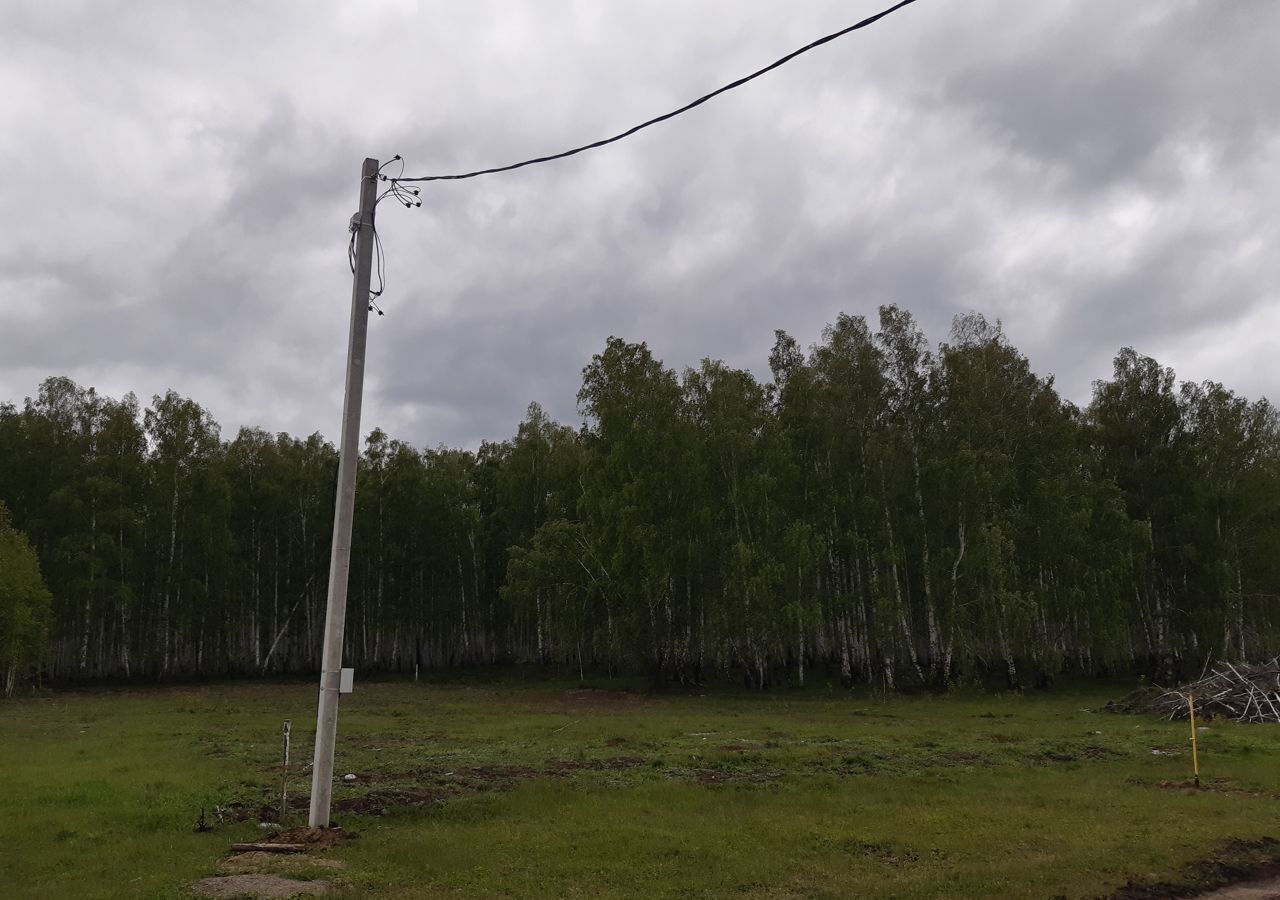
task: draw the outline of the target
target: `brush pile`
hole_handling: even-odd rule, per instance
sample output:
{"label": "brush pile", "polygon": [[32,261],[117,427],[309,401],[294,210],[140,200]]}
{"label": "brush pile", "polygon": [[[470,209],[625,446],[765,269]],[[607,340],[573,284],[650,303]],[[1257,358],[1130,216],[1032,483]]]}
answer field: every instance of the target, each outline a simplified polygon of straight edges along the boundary
{"label": "brush pile", "polygon": [[1220,662],[1202,678],[1173,690],[1145,688],[1109,706],[1117,711],[1155,714],[1171,720],[1189,718],[1188,694],[1194,697],[1197,718],[1223,718],[1243,723],[1280,722],[1280,657],[1267,663],[1255,664]]}

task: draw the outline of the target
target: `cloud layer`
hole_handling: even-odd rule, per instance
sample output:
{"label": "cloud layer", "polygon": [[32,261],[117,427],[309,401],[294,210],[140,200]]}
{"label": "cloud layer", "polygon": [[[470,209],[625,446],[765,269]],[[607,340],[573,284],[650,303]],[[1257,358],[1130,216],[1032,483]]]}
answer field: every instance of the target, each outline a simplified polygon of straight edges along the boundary
{"label": "cloud layer", "polygon": [[[1249,396],[1280,395],[1276,201],[1280,193],[1280,65],[1273,60],[1280,6],[1260,0],[1118,4],[1100,0],[975,0],[963,4],[919,3],[679,118],[598,152],[512,173],[428,187],[420,211],[384,207],[379,222],[387,254],[386,316],[372,321],[364,422],[419,444],[471,445],[509,435],[530,400],[573,422],[580,369],[610,334],[646,341],[675,368],[712,356],[763,374],[775,327],[809,343],[841,311],[871,315],[885,301],[910,307],[935,341],[945,339],[951,316],[973,308],[1002,319],[1011,338],[1070,398],[1083,403],[1121,345],[1132,345],[1195,380],[1215,378]],[[0,9],[0,205],[6,212],[0,256],[0,399],[19,400],[49,374],[66,374],[113,394],[177,389],[207,405],[229,433],[243,425],[337,435],[350,287],[344,252],[362,158],[402,153],[414,175],[502,164],[602,137],[676,105],[877,9],[876,3],[818,3],[787,9],[762,1],[511,4],[471,3],[235,4],[20,2]]]}

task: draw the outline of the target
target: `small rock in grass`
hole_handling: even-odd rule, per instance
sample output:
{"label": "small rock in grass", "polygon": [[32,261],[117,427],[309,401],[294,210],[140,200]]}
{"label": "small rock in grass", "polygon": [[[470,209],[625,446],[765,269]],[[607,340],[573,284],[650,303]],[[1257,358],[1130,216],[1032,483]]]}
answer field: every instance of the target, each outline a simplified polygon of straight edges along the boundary
{"label": "small rock in grass", "polygon": [[349,773],[343,776],[343,780],[348,782],[352,782],[357,780],[357,776],[353,773]]}

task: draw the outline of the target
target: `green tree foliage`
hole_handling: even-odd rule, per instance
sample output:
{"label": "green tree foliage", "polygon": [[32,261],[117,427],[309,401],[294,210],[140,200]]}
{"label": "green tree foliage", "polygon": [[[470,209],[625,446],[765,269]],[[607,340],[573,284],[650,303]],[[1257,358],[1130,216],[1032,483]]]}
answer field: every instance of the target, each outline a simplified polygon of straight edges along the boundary
{"label": "green tree foliage", "polygon": [[8,510],[0,503],[0,695],[9,696],[14,692],[19,678],[40,664],[46,652],[47,630],[51,612],[52,598],[42,578],[38,559],[24,534],[13,527]]}
{"label": "green tree foliage", "polygon": [[578,404],[594,426],[584,432],[588,455],[579,507],[592,539],[592,555],[601,569],[608,629],[615,637],[613,652],[631,664],[649,669],[659,681],[673,673],[682,674],[687,664],[692,623],[679,601],[677,580],[688,552],[689,510],[682,482],[690,474],[685,467],[691,428],[684,413],[679,378],[654,358],[644,343],[630,344],[612,337],[584,370]]}
{"label": "green tree foliage", "polygon": [[[374,428],[360,461],[345,659],[364,669],[399,671],[522,660],[573,671],[645,672],[661,684],[731,677],[757,688],[810,679],[943,688],[958,677],[998,677],[1012,686],[1050,682],[1059,672],[1097,673],[1136,668],[1163,679],[1198,670],[1206,659],[1271,656],[1280,640],[1280,418],[1266,401],[1249,402],[1217,383],[1178,384],[1172,371],[1126,348],[1083,411],[1063,400],[994,323],[975,313],[957,318],[947,341],[932,348],[909,312],[889,305],[873,321],[842,314],[808,350],[780,331],[769,359],[770,381],[713,359],[676,373],[642,344],[611,338],[583,370],[580,430],[558,424],[534,403],[511,439],[468,450],[412,447]],[[170,391],[142,410],[132,394],[118,401],[54,377],[20,407],[0,404],[0,495],[40,558],[53,597],[46,644],[33,662],[57,679],[312,671],[323,627],[337,454],[318,434],[302,439],[244,428],[228,443],[200,405]]]}

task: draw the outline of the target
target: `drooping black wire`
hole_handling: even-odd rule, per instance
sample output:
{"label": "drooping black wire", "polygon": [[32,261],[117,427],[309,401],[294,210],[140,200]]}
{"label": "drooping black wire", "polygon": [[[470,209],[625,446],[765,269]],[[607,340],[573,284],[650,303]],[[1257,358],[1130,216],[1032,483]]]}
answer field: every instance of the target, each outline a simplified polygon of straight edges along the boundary
{"label": "drooping black wire", "polygon": [[385,289],[385,255],[377,229],[374,226],[373,235],[375,243],[376,261],[376,269],[378,280],[378,289],[375,291],[371,291],[372,298],[376,298],[381,296]]}
{"label": "drooping black wire", "polygon": [[467,179],[483,175],[504,172],[561,159],[622,140],[644,129],[682,114],[708,101],[721,94],[736,88],[781,66],[802,54],[857,30],[864,28],[910,4],[916,0],[902,0],[895,5],[843,29],[818,39],[780,58],[769,65],[700,97],[684,106],[636,125],[616,135],[552,155],[534,158],[508,165],[456,174],[411,177],[381,178],[395,182],[417,182]]}
{"label": "drooping black wire", "polygon": [[[376,213],[378,205],[385,199],[390,196],[407,207],[422,206],[421,201],[417,197],[419,191],[415,188],[403,188],[386,176],[381,174],[381,170],[397,161],[401,161],[401,174],[405,168],[403,160],[398,154],[381,166],[377,177],[384,182],[391,182],[391,186],[376,197],[370,223],[374,245],[377,288],[370,287],[368,302],[369,310],[376,311],[380,316],[385,314],[376,301],[386,290],[386,261],[384,249],[376,225]],[[353,274],[356,270],[356,241],[359,230],[359,223],[353,221],[350,231],[351,235],[348,250],[349,265]]]}
{"label": "drooping black wire", "polygon": [[[459,174],[404,177],[405,162],[398,153],[380,167],[376,178],[391,185],[375,198],[373,214],[384,199],[391,196],[408,208],[422,206],[418,188],[403,188],[400,183],[465,179],[508,171],[564,158],[622,140],[644,129],[687,112],[721,94],[736,88],[781,66],[800,55],[852,32],[866,27],[916,1],[903,0],[895,5],[843,29],[820,38],[780,58],[767,66],[698,98],[682,107],[639,124],[614,136],[552,155],[530,159],[508,165]],[[376,225],[376,217],[371,215],[371,229],[375,247],[378,288],[370,291],[369,309],[384,314],[376,302],[385,290],[385,256]],[[353,227],[349,247],[349,261],[353,274],[356,268],[356,234],[359,228]],[[383,174],[383,168],[400,161],[400,172],[394,177]]]}

